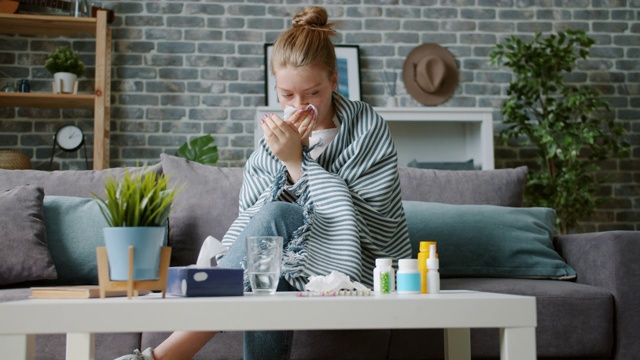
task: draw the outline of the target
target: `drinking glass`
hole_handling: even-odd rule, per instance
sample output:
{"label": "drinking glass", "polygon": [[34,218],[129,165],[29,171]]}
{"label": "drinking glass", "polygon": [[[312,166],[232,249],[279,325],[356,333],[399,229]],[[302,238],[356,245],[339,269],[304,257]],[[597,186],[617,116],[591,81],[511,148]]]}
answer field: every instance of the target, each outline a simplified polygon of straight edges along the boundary
{"label": "drinking glass", "polygon": [[247,237],[247,269],[253,293],[271,294],[275,293],[280,278],[282,257],[283,238],[279,236],[257,236],[253,237]]}

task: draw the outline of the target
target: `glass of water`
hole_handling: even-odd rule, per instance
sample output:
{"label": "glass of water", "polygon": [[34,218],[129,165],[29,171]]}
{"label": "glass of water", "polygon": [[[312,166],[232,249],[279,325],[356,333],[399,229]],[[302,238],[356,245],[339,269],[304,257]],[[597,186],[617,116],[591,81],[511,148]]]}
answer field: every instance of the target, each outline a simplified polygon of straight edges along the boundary
{"label": "glass of water", "polygon": [[247,237],[247,269],[253,293],[271,294],[275,293],[280,278],[282,257],[283,238],[279,236],[257,236],[253,237]]}

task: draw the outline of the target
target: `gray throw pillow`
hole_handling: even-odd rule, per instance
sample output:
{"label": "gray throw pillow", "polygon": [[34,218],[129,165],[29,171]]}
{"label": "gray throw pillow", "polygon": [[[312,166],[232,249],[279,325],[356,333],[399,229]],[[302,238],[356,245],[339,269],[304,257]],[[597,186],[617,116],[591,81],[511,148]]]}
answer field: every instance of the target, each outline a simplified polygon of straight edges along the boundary
{"label": "gray throw pillow", "polygon": [[434,202],[450,204],[479,204],[516,207],[522,206],[524,190],[528,168],[524,166],[513,169],[483,170],[463,170],[459,171],[437,170],[399,167],[402,199],[405,200]]}
{"label": "gray throw pillow", "polygon": [[202,243],[208,236],[213,236],[220,240],[237,217],[239,210],[239,194],[242,183],[242,168],[226,168],[204,165],[166,154],[161,154],[163,173],[170,177],[170,187],[185,185],[174,201],[169,218],[170,229],[169,234],[169,244],[172,248],[172,266],[183,266],[195,263]]}
{"label": "gray throw pillow", "polygon": [[118,178],[122,176],[127,169],[132,173],[143,171],[161,172],[161,168],[160,164],[147,167],[128,167],[112,168],[101,170],[75,170],[53,171],[27,170],[4,170],[0,169],[0,191],[7,190],[22,185],[33,185],[42,187],[46,195],[68,196],[72,196],[92,198],[92,192],[104,197],[104,185],[107,177],[112,176]]}
{"label": "gray throw pillow", "polygon": [[56,270],[48,249],[43,210],[44,191],[41,187],[31,186],[19,186],[10,190],[0,193],[0,285],[5,285],[31,281],[55,279],[57,275]]}

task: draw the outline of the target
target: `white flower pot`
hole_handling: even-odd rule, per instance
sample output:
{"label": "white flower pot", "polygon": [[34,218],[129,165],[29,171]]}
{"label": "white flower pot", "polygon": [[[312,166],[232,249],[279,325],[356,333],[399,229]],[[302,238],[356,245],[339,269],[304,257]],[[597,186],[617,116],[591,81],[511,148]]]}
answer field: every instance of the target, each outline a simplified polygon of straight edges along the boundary
{"label": "white flower pot", "polygon": [[54,93],[59,94],[59,93],[68,94],[77,93],[76,87],[77,77],[74,73],[60,72],[54,74],[54,83],[53,85]]}

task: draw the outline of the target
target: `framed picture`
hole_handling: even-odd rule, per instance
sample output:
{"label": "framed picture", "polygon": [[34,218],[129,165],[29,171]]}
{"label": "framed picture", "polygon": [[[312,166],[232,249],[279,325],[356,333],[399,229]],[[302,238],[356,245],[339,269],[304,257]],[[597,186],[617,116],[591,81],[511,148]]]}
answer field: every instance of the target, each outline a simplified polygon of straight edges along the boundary
{"label": "framed picture", "polygon": [[[337,61],[338,79],[338,91],[344,96],[351,100],[361,100],[361,90],[359,52],[359,46],[355,45],[335,45]],[[273,44],[264,44],[265,85],[265,106],[277,107],[279,103],[275,89],[275,79],[270,70],[270,63]]]}

